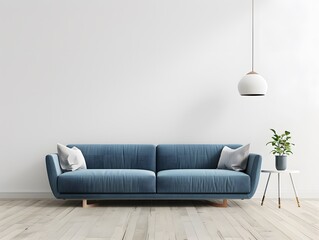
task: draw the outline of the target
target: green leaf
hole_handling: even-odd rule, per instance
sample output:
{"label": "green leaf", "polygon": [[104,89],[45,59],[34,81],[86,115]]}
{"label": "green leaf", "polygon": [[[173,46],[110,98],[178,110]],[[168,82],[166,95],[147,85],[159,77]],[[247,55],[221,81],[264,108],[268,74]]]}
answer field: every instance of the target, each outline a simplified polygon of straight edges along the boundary
{"label": "green leaf", "polygon": [[274,129],[269,129],[275,134],[276,136],[276,131]]}

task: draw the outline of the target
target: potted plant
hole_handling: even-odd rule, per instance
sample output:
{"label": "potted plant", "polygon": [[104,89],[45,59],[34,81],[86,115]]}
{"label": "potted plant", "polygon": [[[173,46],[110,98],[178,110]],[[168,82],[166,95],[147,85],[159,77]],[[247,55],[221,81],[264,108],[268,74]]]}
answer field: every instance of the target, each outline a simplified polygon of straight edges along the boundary
{"label": "potted plant", "polygon": [[287,155],[293,154],[291,150],[291,146],[295,144],[290,141],[291,137],[289,131],[286,131],[282,134],[277,134],[277,132],[273,129],[269,129],[273,132],[272,141],[269,142],[265,145],[271,144],[272,148],[274,149],[270,152],[275,155],[276,163],[276,169],[279,170],[285,170],[287,167]]}

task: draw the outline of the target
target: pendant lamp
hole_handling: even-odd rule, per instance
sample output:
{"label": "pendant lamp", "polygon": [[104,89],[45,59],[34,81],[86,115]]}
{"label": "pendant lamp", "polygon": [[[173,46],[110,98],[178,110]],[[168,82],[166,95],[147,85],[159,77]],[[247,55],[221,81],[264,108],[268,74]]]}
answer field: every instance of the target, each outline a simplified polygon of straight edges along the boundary
{"label": "pendant lamp", "polygon": [[252,47],[252,60],[251,58],[252,64],[252,68],[250,72],[249,72],[239,81],[238,86],[238,90],[241,96],[263,96],[266,94],[268,86],[266,80],[260,75],[256,72],[254,70],[254,0],[252,0],[252,23],[251,27]]}

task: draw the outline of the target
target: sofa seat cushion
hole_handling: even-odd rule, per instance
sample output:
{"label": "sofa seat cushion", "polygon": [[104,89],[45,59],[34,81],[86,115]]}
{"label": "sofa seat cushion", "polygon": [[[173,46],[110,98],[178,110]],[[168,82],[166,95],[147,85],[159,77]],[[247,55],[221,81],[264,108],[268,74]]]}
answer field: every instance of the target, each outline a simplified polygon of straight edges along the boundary
{"label": "sofa seat cushion", "polygon": [[251,189],[250,188],[250,176],[242,172],[237,172],[228,170],[216,169],[177,169],[175,170],[167,170],[161,171],[157,173],[157,192],[160,193],[249,193]]}
{"label": "sofa seat cushion", "polygon": [[146,170],[128,169],[87,169],[85,170],[80,170],[72,172],[66,172],[62,174],[58,177],[58,191],[61,193],[156,193],[156,180],[155,173],[151,171]]}

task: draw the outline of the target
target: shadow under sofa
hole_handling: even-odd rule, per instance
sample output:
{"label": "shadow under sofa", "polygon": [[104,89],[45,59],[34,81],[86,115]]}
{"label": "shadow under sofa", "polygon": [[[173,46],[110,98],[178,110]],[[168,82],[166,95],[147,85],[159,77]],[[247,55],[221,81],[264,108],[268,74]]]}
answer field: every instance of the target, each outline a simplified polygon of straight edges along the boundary
{"label": "shadow under sofa", "polygon": [[58,155],[54,153],[46,156],[46,164],[49,181],[52,192],[57,199],[83,199],[83,207],[87,207],[87,200],[110,199],[132,199],[199,200],[224,199],[222,206],[227,206],[227,199],[249,199],[255,194],[259,179],[262,159],[260,155],[254,154],[249,155],[246,171],[240,172],[221,169],[216,169],[223,147],[237,148],[242,145],[236,144],[163,144],[159,145],[135,144],[72,144],[67,147],[75,146],[81,150],[86,161],[87,169],[68,172],[63,172],[59,164]]}

